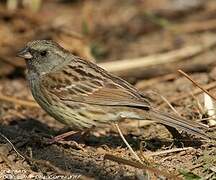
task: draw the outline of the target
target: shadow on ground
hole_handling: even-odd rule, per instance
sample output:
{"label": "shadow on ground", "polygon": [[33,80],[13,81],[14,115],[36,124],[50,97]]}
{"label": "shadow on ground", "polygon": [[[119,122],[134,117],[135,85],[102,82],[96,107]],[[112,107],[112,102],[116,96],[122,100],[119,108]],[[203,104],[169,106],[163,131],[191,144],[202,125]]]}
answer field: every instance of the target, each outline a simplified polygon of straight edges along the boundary
{"label": "shadow on ground", "polygon": [[[129,178],[131,172],[135,171],[135,169],[106,160],[103,159],[104,154],[110,152],[105,150],[101,153],[98,149],[101,147],[107,147],[110,149],[116,149],[119,147],[124,148],[125,146],[122,140],[118,134],[108,134],[104,136],[97,137],[91,134],[79,143],[79,139],[76,139],[76,143],[81,145],[84,148],[75,148],[71,140],[60,142],[62,143],[47,144],[48,140],[52,138],[54,135],[58,134],[58,130],[53,129],[37,120],[33,119],[25,119],[23,120],[13,121],[8,125],[0,125],[0,132],[6,136],[15,146],[22,154],[26,154],[28,157],[28,149],[30,148],[32,153],[32,157],[37,160],[44,160],[49,162],[56,167],[64,171],[72,173],[76,173],[89,176],[93,176],[98,173],[98,177],[105,177],[109,179],[116,177],[116,169],[118,169],[118,175],[125,178]],[[158,138],[146,139],[142,140],[142,138],[138,137],[129,134],[125,136],[125,137],[134,150],[139,150],[141,142],[145,145],[145,149],[155,151],[163,147],[167,147],[172,146],[174,141],[169,141]],[[43,167],[43,165],[39,166],[36,166],[36,171],[38,167],[38,171],[44,168],[44,172],[47,172],[47,167]],[[197,144],[193,143],[196,146],[201,144]],[[115,174],[113,170],[115,166]],[[2,137],[1,140],[5,143]],[[124,154],[121,155],[124,157]]]}

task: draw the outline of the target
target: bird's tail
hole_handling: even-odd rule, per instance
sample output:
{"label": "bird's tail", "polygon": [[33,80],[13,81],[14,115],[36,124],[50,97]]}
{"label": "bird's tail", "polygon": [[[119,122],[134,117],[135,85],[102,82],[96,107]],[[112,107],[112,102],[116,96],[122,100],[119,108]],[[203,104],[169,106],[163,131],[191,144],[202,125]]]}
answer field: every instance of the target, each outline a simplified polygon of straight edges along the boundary
{"label": "bird's tail", "polygon": [[166,125],[185,131],[189,133],[200,137],[208,140],[213,138],[209,137],[204,130],[208,130],[208,127],[207,127],[203,124],[193,121],[188,120],[175,115],[159,111],[155,109],[151,109],[149,112],[150,117],[151,119],[160,123]]}

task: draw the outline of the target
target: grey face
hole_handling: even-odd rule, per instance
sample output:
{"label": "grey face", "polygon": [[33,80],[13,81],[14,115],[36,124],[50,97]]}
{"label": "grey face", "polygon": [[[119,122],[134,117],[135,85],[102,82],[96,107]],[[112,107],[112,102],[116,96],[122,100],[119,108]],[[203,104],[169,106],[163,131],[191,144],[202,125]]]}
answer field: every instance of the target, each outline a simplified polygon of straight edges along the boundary
{"label": "grey face", "polygon": [[65,58],[64,57],[65,52],[62,47],[61,47],[56,43],[52,41],[46,40],[36,40],[38,41],[34,41],[27,43],[26,47],[22,49],[18,52],[17,56],[24,58],[26,61],[27,67],[29,71],[33,71],[39,74],[49,72],[57,66],[64,62]]}

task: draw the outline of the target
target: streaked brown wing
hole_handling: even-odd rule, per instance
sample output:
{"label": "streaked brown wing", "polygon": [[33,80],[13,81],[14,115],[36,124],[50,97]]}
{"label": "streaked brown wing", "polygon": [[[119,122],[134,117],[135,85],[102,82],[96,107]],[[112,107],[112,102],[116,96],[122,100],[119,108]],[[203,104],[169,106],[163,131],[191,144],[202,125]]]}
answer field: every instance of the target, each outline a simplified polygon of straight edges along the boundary
{"label": "streaked brown wing", "polygon": [[76,62],[76,65],[71,64],[66,66],[61,70],[51,73],[44,75],[41,79],[41,85],[44,90],[57,96],[60,100],[69,102],[74,101],[91,104],[100,105],[108,105],[112,106],[117,105],[137,106],[142,107],[148,107],[150,106],[147,100],[143,98],[138,92],[138,91],[125,81],[119,78],[108,73],[102,69],[91,63],[80,61],[82,62]]}

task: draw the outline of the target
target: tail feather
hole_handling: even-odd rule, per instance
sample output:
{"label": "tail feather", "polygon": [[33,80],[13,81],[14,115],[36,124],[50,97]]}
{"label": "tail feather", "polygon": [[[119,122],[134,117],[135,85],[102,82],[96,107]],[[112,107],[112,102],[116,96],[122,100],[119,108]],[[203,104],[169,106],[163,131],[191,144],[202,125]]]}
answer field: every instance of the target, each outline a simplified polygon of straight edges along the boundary
{"label": "tail feather", "polygon": [[208,128],[204,125],[203,124],[192,121],[190,121],[186,119],[176,116],[172,114],[165,113],[154,109],[152,109],[148,112],[151,114],[149,114],[152,120],[159,122],[162,124],[170,126],[187,132],[198,136],[208,140],[212,138],[206,134],[202,129],[208,130]]}

